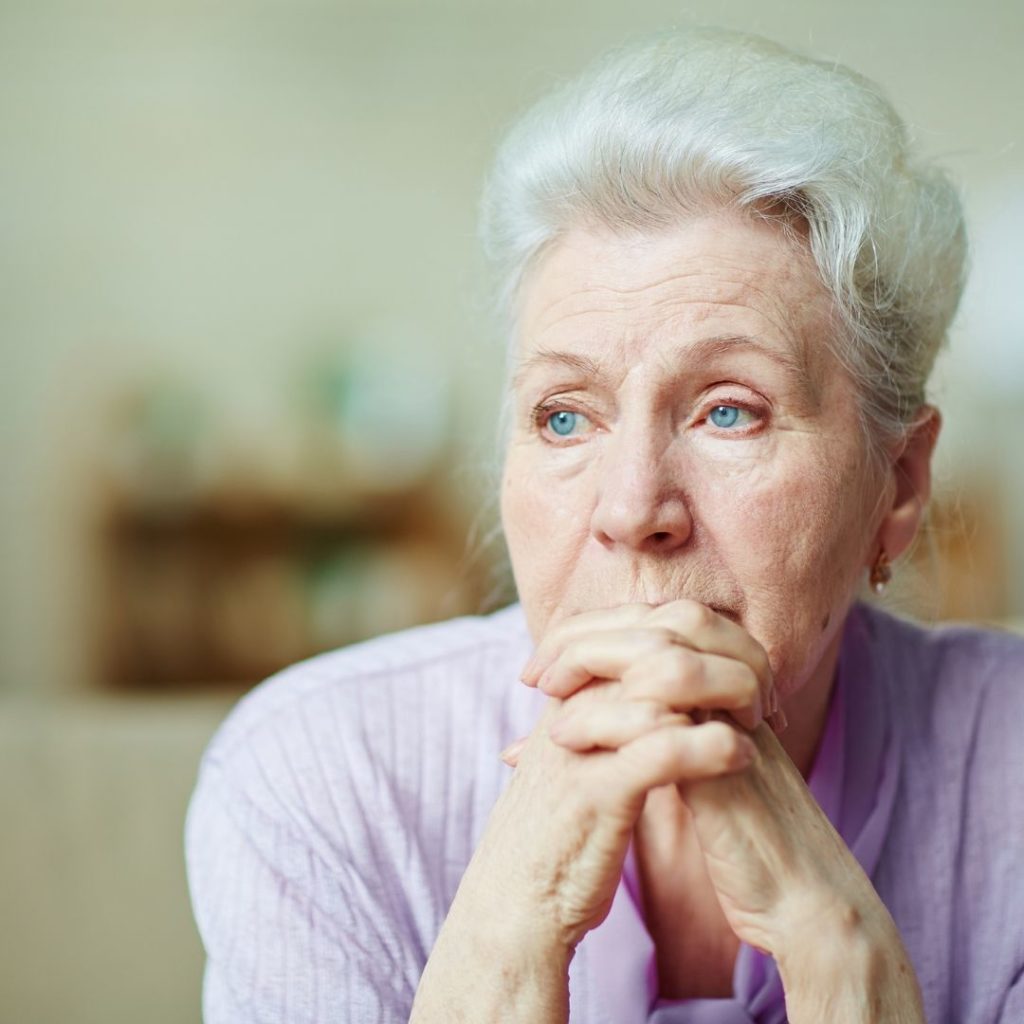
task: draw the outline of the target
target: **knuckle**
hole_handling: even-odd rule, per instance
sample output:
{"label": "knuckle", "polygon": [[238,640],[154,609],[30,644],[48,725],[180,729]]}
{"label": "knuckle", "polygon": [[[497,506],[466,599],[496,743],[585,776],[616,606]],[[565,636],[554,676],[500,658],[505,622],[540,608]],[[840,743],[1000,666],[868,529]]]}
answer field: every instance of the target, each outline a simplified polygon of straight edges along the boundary
{"label": "knuckle", "polygon": [[647,665],[642,660],[627,666],[623,671],[620,678],[620,685],[624,690],[627,697],[650,675]]}
{"label": "knuckle", "polygon": [[699,690],[705,687],[707,683],[707,665],[705,659],[695,652],[686,648],[679,647],[676,653],[676,668],[677,678],[689,688]]}
{"label": "knuckle", "polygon": [[760,684],[758,678],[749,667],[744,666],[739,674],[737,690],[739,696],[745,705],[752,705],[756,703],[760,696]]}
{"label": "knuckle", "polygon": [[579,637],[573,637],[571,636],[566,638],[564,642],[560,645],[559,656],[563,658],[569,656],[578,652],[585,641]]}
{"label": "knuckle", "polygon": [[698,660],[695,654],[689,648],[676,644],[666,653],[664,665],[673,677],[686,677],[697,668],[695,664]]}
{"label": "knuckle", "polygon": [[619,680],[599,679],[590,682],[570,695],[567,699],[578,702],[581,706],[591,706],[597,704],[604,705],[611,701],[617,700],[622,694],[623,683]]}
{"label": "knuckle", "polygon": [[541,641],[539,647],[553,652],[559,648],[572,633],[575,627],[574,619],[566,619],[555,623],[550,627]]}
{"label": "knuckle", "polygon": [[670,729],[660,730],[653,738],[651,756],[655,767],[659,774],[663,774],[675,770],[683,759],[683,753],[676,734],[678,730]]}
{"label": "knuckle", "polygon": [[635,724],[641,727],[650,727],[659,724],[662,720],[665,714],[663,706],[652,701],[646,701],[634,705]]}
{"label": "knuckle", "polygon": [[705,605],[691,599],[681,599],[672,603],[673,615],[681,630],[686,633],[701,631],[710,625],[714,613]]}
{"label": "knuckle", "polygon": [[649,634],[652,647],[659,650],[665,648],[673,648],[678,646],[678,635],[672,628],[663,625],[653,628]]}
{"label": "knuckle", "polygon": [[731,767],[741,760],[743,749],[743,741],[739,733],[733,728],[723,723],[714,723],[717,728],[713,743],[713,757],[724,767]]}
{"label": "knuckle", "polygon": [[692,697],[702,684],[704,668],[700,656],[691,650],[678,644],[674,644],[671,648],[661,651],[630,669],[623,679],[635,693],[649,695],[674,702],[683,701]]}
{"label": "knuckle", "polygon": [[574,665],[579,663],[583,659],[587,644],[586,639],[576,638],[570,640],[563,648],[553,664],[561,663],[568,665]]}

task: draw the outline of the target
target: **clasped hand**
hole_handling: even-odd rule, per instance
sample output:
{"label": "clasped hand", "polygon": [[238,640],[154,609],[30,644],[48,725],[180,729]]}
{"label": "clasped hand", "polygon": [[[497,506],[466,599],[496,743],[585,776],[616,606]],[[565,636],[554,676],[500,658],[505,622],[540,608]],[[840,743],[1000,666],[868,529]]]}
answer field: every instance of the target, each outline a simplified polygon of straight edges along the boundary
{"label": "clasped hand", "polygon": [[807,933],[827,906],[848,907],[875,898],[869,883],[815,801],[772,730],[785,728],[766,653],[742,627],[698,602],[678,601],[658,606],[634,605],[573,616],[549,631],[526,668],[522,679],[553,698],[532,734],[504,753],[516,771],[493,816],[479,854],[500,859],[502,876],[521,894],[517,905],[534,909],[533,921],[544,920],[552,940],[571,948],[608,914],[633,830],[650,790],[673,785],[690,812],[710,878],[731,928],[741,940],[775,954],[792,934]]}

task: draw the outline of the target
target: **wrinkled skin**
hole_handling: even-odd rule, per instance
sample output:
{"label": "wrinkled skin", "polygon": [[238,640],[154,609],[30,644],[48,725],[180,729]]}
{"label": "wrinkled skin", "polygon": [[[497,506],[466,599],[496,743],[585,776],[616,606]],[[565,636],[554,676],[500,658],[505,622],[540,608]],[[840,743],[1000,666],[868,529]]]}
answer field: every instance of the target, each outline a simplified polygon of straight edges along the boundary
{"label": "wrinkled skin", "polygon": [[[514,427],[507,453],[502,494],[502,516],[520,595],[535,640],[561,619],[576,612],[638,601],[654,603],[685,596],[722,610],[741,623],[766,649],[784,698],[805,686],[831,651],[852,595],[872,555],[881,482],[870,469],[860,430],[854,388],[824,343],[833,329],[830,300],[806,251],[771,224],[718,214],[657,236],[626,237],[577,232],[549,252],[529,282],[522,310]],[[563,438],[533,422],[536,405],[585,415],[574,436]],[[719,430],[707,418],[712,407],[729,401],[743,407],[746,424]],[[747,336],[755,345],[724,341],[707,346],[706,339]]]}
{"label": "wrinkled skin", "polygon": [[[537,650],[522,678],[552,697],[533,733],[503,755],[516,770],[489,821],[424,974],[414,1021],[441,1020],[453,1005],[530,1021],[567,1019],[565,968],[579,940],[607,914],[630,842],[638,855],[647,928],[655,943],[662,996],[727,995],[738,941],[764,948],[779,961],[791,1021],[858,1020],[865,1000],[886,1005],[889,1021],[922,1022],[916,979],[886,908],[804,784],[823,725],[844,619],[863,575],[881,548],[896,559],[914,536],[926,497],[938,416],[927,408],[907,438],[871,461],[860,426],[856,390],[826,341],[837,336],[833,308],[798,231],[721,210],[651,235],[576,230],[555,243],[532,270],[521,295],[513,419],[503,477],[502,516],[519,593]],[[503,964],[502,973],[467,974],[463,966],[483,944]]]}
{"label": "wrinkled skin", "polygon": [[[855,864],[824,878],[808,859],[788,879],[776,875],[800,859],[802,838],[798,824],[781,827],[781,807],[802,806],[811,851],[834,862],[839,840],[800,783],[790,759],[806,775],[823,725],[843,622],[865,569],[882,546],[898,555],[918,525],[936,421],[887,466],[869,459],[854,385],[827,342],[838,335],[830,293],[822,285],[800,229],[720,211],[655,235],[576,230],[545,254],[524,288],[501,511],[522,604],[540,654],[525,676],[559,699],[578,700],[595,680],[619,680],[620,689],[557,721],[556,742],[581,752],[623,748],[660,725],[681,728],[671,715],[705,715],[717,706],[749,730],[779,702],[786,710],[772,717],[785,751],[768,736],[758,738],[761,756],[745,775],[688,778],[650,792],[637,819],[634,836],[645,887],[649,930],[662,931],[658,961],[671,975],[673,946],[683,941],[676,921],[702,919],[707,941],[718,928],[721,985],[726,987],[737,936],[765,948],[778,943],[771,917],[863,883]],[[687,661],[678,646],[701,647],[694,615],[682,612],[670,648],[659,659],[630,604],[669,608],[689,601],[739,624],[767,658],[765,674],[756,651],[729,650],[730,661],[702,654]],[[600,625],[587,628],[588,613],[605,608]],[[764,841],[796,835],[795,846]],[[731,799],[733,816],[715,813]],[[714,889],[716,901],[691,894]]]}

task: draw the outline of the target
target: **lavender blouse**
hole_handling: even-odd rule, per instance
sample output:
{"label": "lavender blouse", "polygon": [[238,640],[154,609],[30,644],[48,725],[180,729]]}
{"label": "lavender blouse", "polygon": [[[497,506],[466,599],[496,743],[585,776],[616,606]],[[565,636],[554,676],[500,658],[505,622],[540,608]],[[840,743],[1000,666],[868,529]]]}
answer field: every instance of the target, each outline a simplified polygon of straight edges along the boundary
{"label": "lavender blouse", "polygon": [[[194,911],[208,955],[203,998],[206,1024],[330,1022],[357,1024],[407,1021],[419,978],[454,893],[510,771],[497,758],[503,746],[530,731],[546,698],[516,681],[532,648],[521,610],[516,605],[493,615],[424,627],[324,655],[287,669],[246,696],[223,725],[204,756],[186,825],[186,851]],[[824,735],[808,783],[813,794],[870,877],[900,930],[922,986],[928,1024],[1024,1024],[1024,638],[968,628],[925,629],[859,604],[848,618]],[[784,995],[773,959],[741,945],[730,999],[659,1000],[651,945],[638,904],[632,858],[628,858],[610,917],[582,941],[570,968],[571,1024],[785,1024]]]}

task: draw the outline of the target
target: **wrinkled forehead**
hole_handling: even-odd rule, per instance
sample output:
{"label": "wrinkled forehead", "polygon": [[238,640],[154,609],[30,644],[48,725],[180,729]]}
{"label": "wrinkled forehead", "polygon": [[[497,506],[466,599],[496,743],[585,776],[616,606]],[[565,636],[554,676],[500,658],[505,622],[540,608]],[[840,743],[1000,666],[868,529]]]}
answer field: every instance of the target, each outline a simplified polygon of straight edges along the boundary
{"label": "wrinkled forehead", "polygon": [[627,368],[653,348],[670,358],[678,350],[713,339],[741,338],[768,349],[810,377],[817,376],[835,324],[834,304],[820,277],[805,241],[775,224],[738,214],[716,214],[655,233],[616,233],[594,229],[569,231],[537,260],[521,289],[511,368],[517,376],[543,352],[557,350]]}

